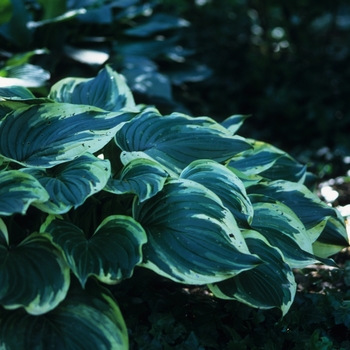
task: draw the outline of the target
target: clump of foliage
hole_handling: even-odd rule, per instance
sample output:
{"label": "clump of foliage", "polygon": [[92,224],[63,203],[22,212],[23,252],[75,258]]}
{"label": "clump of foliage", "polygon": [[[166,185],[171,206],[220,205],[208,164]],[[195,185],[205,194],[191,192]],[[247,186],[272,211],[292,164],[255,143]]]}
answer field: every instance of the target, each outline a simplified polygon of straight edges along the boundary
{"label": "clump of foliage", "polygon": [[[15,86],[0,89],[0,317],[0,346],[10,349],[54,348],[128,349],[127,327],[116,301],[130,297],[128,289],[117,288],[133,281],[142,286],[149,270],[162,280],[175,282],[180,286],[207,286],[208,293],[220,299],[235,300],[254,308],[265,309],[278,308],[281,315],[286,315],[295,297],[296,285],[292,269],[320,262],[335,265],[328,257],[349,244],[343,220],[338,212],[321,201],[305,185],[309,178],[306,168],[284,152],[266,143],[235,135],[246,117],[242,115],[231,116],[220,124],[209,117],[195,118],[179,113],[163,116],[155,108],[135,104],[133,97],[122,76],[107,66],[93,79],[66,78],[54,84],[47,97],[36,98],[27,88]],[[158,314],[150,319],[157,334]],[[187,338],[188,345],[197,341],[194,333]]]}
{"label": "clump of foliage", "polygon": [[144,103],[154,104],[165,109],[180,109],[180,104],[173,99],[172,88],[186,81],[201,81],[210,74],[210,70],[191,58],[196,50],[187,49],[181,45],[180,40],[183,36],[183,31],[191,24],[184,19],[162,11],[158,1],[134,0],[121,0],[115,1],[95,0],[0,0],[0,37],[2,45],[0,52],[0,78],[0,85],[19,85],[40,89],[42,96],[47,94],[43,88],[48,81],[54,82],[68,76],[94,76],[104,64],[108,63],[125,76],[135,96]]}

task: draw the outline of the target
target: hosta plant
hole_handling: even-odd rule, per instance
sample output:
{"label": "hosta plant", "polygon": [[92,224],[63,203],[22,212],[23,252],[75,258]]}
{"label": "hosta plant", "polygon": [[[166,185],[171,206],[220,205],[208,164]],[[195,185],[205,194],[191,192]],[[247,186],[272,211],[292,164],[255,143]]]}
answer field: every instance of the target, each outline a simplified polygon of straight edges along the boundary
{"label": "hosta plant", "polygon": [[12,86],[0,89],[0,349],[128,349],[127,326],[109,287],[133,276],[134,269],[146,268],[165,278],[184,285],[207,285],[214,297],[236,300],[257,308],[279,308],[282,315],[286,314],[295,297],[296,285],[292,270],[316,263],[335,264],[328,257],[349,244],[343,220],[336,211],[319,200],[304,184],[309,175],[304,167],[284,152],[266,143],[237,136],[236,132],[246,117],[236,114],[220,124],[207,117],[194,118],[179,113],[163,116],[153,107],[135,105],[133,97],[122,77],[106,65],[94,79],[67,78],[55,83],[47,98],[37,98],[25,87]]}

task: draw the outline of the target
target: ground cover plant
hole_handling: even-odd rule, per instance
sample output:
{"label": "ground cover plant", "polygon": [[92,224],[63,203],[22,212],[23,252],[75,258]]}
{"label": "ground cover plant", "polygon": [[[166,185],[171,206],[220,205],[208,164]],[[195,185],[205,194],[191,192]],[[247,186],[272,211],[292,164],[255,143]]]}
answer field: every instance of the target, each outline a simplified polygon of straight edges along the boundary
{"label": "ground cover plant", "polygon": [[[298,287],[292,270],[319,263],[336,266],[330,257],[349,244],[344,221],[338,212],[323,202],[311,191],[312,177],[305,167],[281,150],[263,142],[238,136],[237,132],[247,116],[234,115],[219,123],[208,117],[192,117],[179,113],[162,116],[155,107],[135,104],[133,96],[121,75],[106,65],[94,78],[65,78],[53,85],[47,97],[35,97],[26,87],[14,86],[0,89],[0,309],[0,348],[15,349],[53,348],[58,349],[127,349],[131,347],[142,348],[153,347],[202,348],[209,345],[196,334],[196,327],[182,339],[187,322],[178,323],[165,311],[183,302],[185,294],[194,295],[197,289],[220,303],[235,300],[235,304],[227,304],[226,318],[240,305],[261,310],[268,309],[287,317]],[[187,301],[193,307],[185,319],[194,321],[203,305],[195,298]],[[230,343],[234,342],[235,326],[222,329]],[[142,328],[142,317],[152,324],[152,333],[141,334],[149,325]],[[346,301],[338,299],[339,320],[347,306]],[[135,308],[147,308],[147,304],[156,306],[151,315],[145,309],[143,314],[137,313]],[[155,304],[154,293],[157,288],[170,298],[158,298],[159,303]],[[314,333],[314,342],[323,341],[322,335]]]}

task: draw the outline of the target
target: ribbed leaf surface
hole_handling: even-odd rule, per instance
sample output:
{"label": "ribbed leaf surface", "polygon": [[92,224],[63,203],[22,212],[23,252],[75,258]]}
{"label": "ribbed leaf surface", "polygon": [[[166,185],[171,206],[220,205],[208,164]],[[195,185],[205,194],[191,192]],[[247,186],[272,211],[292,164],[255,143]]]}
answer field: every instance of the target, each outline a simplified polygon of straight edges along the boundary
{"label": "ribbed leaf surface", "polygon": [[47,237],[36,233],[32,234],[14,248],[9,246],[7,232],[2,224],[0,227],[0,304],[7,309],[16,309],[22,307],[30,314],[36,315],[45,313],[55,308],[65,297],[68,290],[70,280],[69,269],[58,249],[53,245]]}
{"label": "ribbed leaf surface", "polygon": [[9,350],[47,349],[58,350],[76,350],[80,349],[89,350],[128,350],[128,339],[126,326],[118,306],[109,292],[94,281],[89,281],[83,291],[79,285],[70,288],[68,295],[62,303],[52,311],[46,314],[38,316],[33,316],[20,309],[13,311],[3,310],[0,306],[0,347]]}
{"label": "ribbed leaf surface", "polygon": [[136,194],[141,202],[152,197],[162,189],[168,175],[158,163],[147,159],[137,159],[133,160],[125,166],[117,178],[109,180],[104,190],[117,194],[131,193]]}
{"label": "ribbed leaf surface", "polygon": [[116,134],[116,143],[125,153],[129,154],[128,161],[133,158],[139,158],[141,152],[162,165],[170,172],[177,175],[189,164],[193,161],[199,159],[211,159],[220,162],[225,161],[237,154],[252,147],[244,139],[237,136],[233,136],[223,127],[208,118],[193,118],[180,114],[174,114],[163,117],[152,110],[146,110],[137,117],[124,125]]}
{"label": "ribbed leaf surface", "polygon": [[257,255],[265,262],[253,269],[245,271],[234,277],[218,283],[209,286],[210,289],[217,297],[225,299],[235,299],[251,306],[266,309],[277,307],[281,309],[284,316],[287,313],[294,299],[296,291],[296,285],[293,273],[289,265],[285,263],[281,251],[270,245],[262,235],[255,231],[250,230],[243,232],[244,237],[251,252]]}
{"label": "ribbed leaf surface", "polygon": [[9,171],[4,171],[0,172],[0,215],[10,215],[17,213],[25,214],[30,204],[34,202],[38,203],[43,202],[48,200],[49,196],[45,189],[42,186],[35,178],[28,174],[26,174],[16,170],[11,170]]}
{"label": "ribbed leaf surface", "polygon": [[312,241],[303,224],[291,209],[282,203],[270,197],[259,195],[250,195],[251,202],[253,203],[254,213],[253,221],[251,225],[253,229],[262,234],[272,246],[279,248],[282,252],[287,263],[294,268],[300,268],[319,261],[313,254]]}
{"label": "ribbed leaf surface", "polygon": [[194,284],[200,284],[216,282],[235,275],[240,272],[254,267],[261,261],[256,257],[251,255],[230,211],[222,205],[221,201],[214,193],[198,183],[188,180],[170,180],[157,195],[142,203],[134,201],[133,211],[135,219],[140,222],[147,234],[148,240],[143,249],[143,265],[162,275],[179,282]]}
{"label": "ribbed leaf surface", "polygon": [[244,186],[241,180],[231,171],[224,166],[216,162],[208,160],[199,160],[193,162],[181,172],[180,178],[184,178],[198,182],[214,192],[222,201],[225,207],[227,207],[232,213],[237,221],[241,224],[246,225],[251,222],[253,215],[253,208],[248,197]]}
{"label": "ribbed leaf surface", "polygon": [[0,125],[0,155],[26,166],[39,167],[49,167],[72,160],[87,152],[94,153],[107,144],[121,125],[131,117],[127,114],[114,112],[110,113],[94,107],[60,103],[47,103],[17,109],[7,114]]}
{"label": "ribbed leaf surface", "polygon": [[49,216],[47,220],[41,227],[41,231],[47,233],[51,238],[53,243],[61,249],[71,269],[84,287],[89,276],[94,275],[102,282],[110,284],[114,284],[122,280],[131,276],[135,265],[141,262],[142,258],[142,246],[147,240],[146,235],[141,225],[132,218],[127,216],[115,215],[106,218],[96,230],[92,237],[88,239],[85,236],[83,231],[71,223],[63,220],[57,219],[53,216]]}
{"label": "ribbed leaf surface", "polygon": [[70,162],[62,164],[56,167],[53,172],[42,169],[38,169],[32,168],[22,169],[22,171],[31,175],[37,179],[49,194],[50,198],[44,202],[33,204],[38,208],[45,212],[53,214],[60,214],[65,213],[73,207],[78,207],[90,196],[103,189],[110,175],[110,164],[108,160],[102,160],[90,154],[86,154]]}
{"label": "ribbed leaf surface", "polygon": [[56,83],[51,89],[49,97],[58,102],[67,103],[89,105],[101,108],[107,111],[119,111],[124,108],[134,109],[135,103],[131,92],[124,79],[124,78],[114,71],[108,66],[107,66],[101,70],[95,78],[88,79],[84,78],[66,78]]}

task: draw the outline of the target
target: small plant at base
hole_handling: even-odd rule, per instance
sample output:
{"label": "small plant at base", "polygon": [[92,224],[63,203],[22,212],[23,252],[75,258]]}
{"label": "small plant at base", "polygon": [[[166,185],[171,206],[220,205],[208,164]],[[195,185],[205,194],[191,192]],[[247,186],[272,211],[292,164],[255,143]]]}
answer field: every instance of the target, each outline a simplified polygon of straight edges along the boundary
{"label": "small plant at base", "polygon": [[116,300],[106,286],[116,284],[132,277],[136,266],[149,269],[159,275],[181,284],[192,285],[207,285],[215,297],[235,300],[260,309],[279,308],[285,316],[293,301],[297,287],[291,270],[316,263],[335,264],[328,257],[349,244],[343,220],[338,212],[321,201],[303,184],[309,176],[306,169],[283,151],[265,143],[237,136],[236,132],[246,117],[241,115],[232,116],[220,124],[207,117],[193,118],[177,112],[163,117],[154,107],[136,106],[131,93],[122,77],[107,66],[93,79],[67,78],[55,83],[47,98],[37,98],[26,88],[13,86],[0,89],[0,216],[0,348],[13,349],[46,348],[53,344],[58,349],[128,349],[127,329]]}

